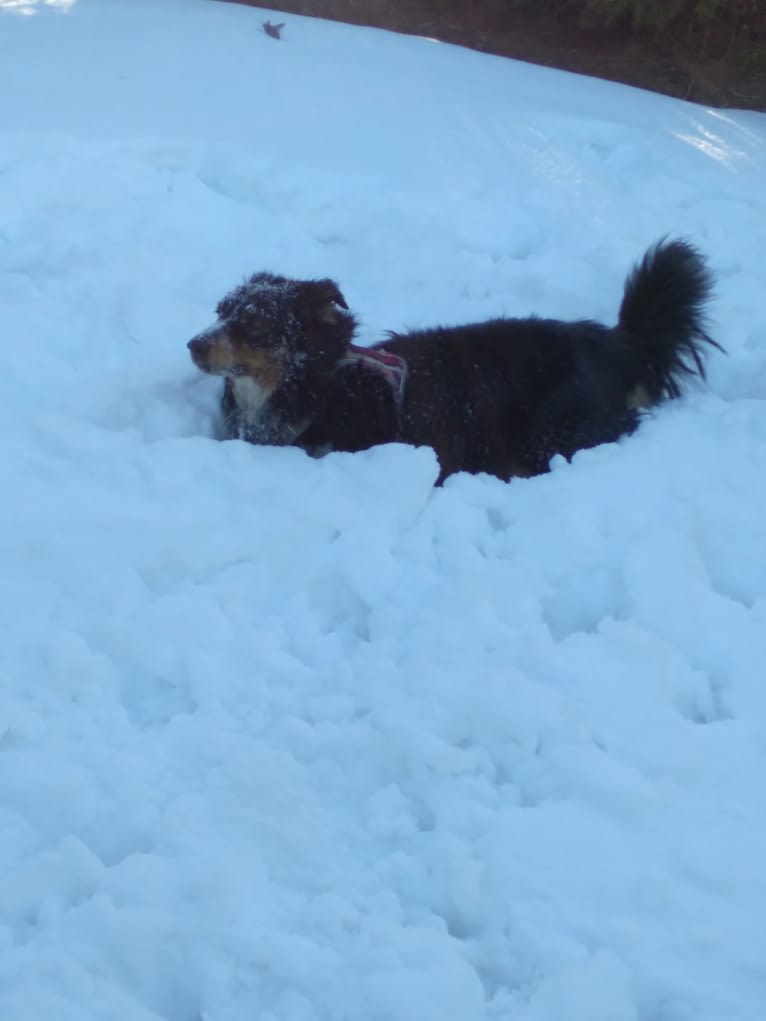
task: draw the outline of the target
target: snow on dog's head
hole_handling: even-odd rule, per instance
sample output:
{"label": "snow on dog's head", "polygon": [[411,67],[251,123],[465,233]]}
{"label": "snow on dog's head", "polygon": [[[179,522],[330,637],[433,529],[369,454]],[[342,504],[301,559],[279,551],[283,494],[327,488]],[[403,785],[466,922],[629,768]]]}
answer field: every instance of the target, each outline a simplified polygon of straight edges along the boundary
{"label": "snow on dog's head", "polygon": [[310,354],[313,361],[327,354],[335,361],[351,340],[356,325],[338,285],[329,279],[299,281],[261,271],[229,292],[217,305],[217,321],[187,342],[191,356],[198,368],[211,374],[232,377],[248,376],[269,393],[278,388]]}

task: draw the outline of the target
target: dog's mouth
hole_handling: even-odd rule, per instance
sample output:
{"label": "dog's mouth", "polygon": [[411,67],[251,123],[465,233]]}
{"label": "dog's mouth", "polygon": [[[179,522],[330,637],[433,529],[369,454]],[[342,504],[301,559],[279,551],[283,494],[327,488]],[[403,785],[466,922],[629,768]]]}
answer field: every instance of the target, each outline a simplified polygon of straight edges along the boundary
{"label": "dog's mouth", "polygon": [[206,373],[215,376],[230,378],[238,378],[244,376],[246,372],[245,366],[240,363],[234,363],[229,366],[218,366],[210,362],[204,354],[192,352],[191,356],[194,363],[197,368]]}

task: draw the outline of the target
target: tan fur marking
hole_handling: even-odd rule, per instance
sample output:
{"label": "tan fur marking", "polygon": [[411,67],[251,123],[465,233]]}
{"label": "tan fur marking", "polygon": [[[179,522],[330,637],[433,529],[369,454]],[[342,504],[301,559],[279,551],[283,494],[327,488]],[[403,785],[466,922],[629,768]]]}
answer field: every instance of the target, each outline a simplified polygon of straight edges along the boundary
{"label": "tan fur marking", "polygon": [[257,383],[260,390],[269,394],[278,388],[284,380],[285,373],[274,353],[261,349],[255,350],[244,344],[234,342],[226,328],[214,331],[205,334],[207,342],[202,352],[193,355],[195,363],[204,371],[217,375],[236,377],[249,377]]}
{"label": "tan fur marking", "polygon": [[236,362],[242,368],[243,374],[256,380],[262,389],[270,393],[277,389],[284,382],[285,372],[272,353],[264,350],[254,350],[244,347],[236,350]]}
{"label": "tan fur marking", "polygon": [[535,477],[538,473],[531,469],[520,464],[511,464],[509,467],[509,473],[504,477],[508,480],[515,478],[522,479],[529,479]]}
{"label": "tan fur marking", "polygon": [[646,389],[643,385],[639,384],[628,393],[627,406],[629,410],[652,407],[655,403]]}
{"label": "tan fur marking", "polygon": [[210,337],[209,344],[205,352],[205,365],[206,371],[216,374],[225,374],[232,371],[236,363],[235,353],[228,332],[222,328]]}
{"label": "tan fur marking", "polygon": [[336,308],[332,303],[328,303],[320,308],[317,314],[318,321],[327,325],[335,325],[338,321],[338,312]]}

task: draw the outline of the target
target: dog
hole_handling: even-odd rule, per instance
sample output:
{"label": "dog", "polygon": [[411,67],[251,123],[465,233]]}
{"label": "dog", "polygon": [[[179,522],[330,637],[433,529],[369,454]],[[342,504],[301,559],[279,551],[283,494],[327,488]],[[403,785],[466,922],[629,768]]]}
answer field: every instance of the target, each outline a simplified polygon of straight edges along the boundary
{"label": "dog", "polygon": [[570,459],[579,450],[614,441],[634,431],[645,409],[679,396],[688,377],[705,378],[705,357],[711,347],[723,349],[705,330],[705,309],[714,281],[702,255],[688,241],[663,239],[652,246],[627,276],[617,324],[610,328],[593,321],[570,322],[539,318],[500,318],[473,324],[394,333],[368,349],[353,344],[357,324],[337,284],[329,279],[295,280],[267,272],[257,273],[227,294],[217,306],[217,322],[187,342],[194,364],[204,372],[224,377],[221,405],[223,436],[259,444],[299,446],[315,457],[334,451],[352,452],[391,442],[432,446],[440,462],[439,484],[455,472],[488,473],[505,480],[545,473],[555,454]]}

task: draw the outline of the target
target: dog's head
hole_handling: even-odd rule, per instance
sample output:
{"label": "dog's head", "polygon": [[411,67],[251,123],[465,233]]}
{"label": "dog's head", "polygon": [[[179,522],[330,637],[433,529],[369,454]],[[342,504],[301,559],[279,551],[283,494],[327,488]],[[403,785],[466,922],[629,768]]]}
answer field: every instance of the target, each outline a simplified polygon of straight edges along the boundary
{"label": "dog's head", "polygon": [[187,343],[195,365],[205,372],[230,378],[247,377],[257,385],[264,399],[288,381],[296,379],[306,371],[318,372],[331,371],[346,351],[353,337],[355,321],[339,288],[332,280],[297,281],[262,271],[225,295],[217,307],[218,320]]}

